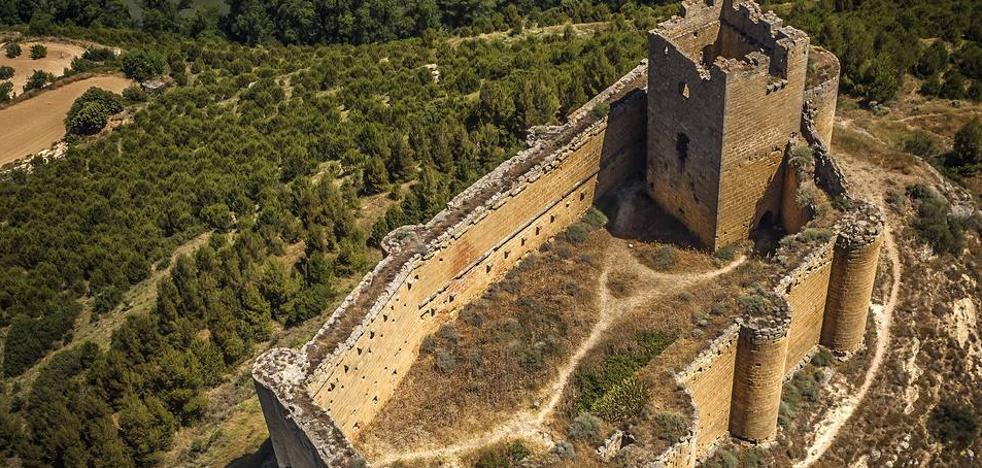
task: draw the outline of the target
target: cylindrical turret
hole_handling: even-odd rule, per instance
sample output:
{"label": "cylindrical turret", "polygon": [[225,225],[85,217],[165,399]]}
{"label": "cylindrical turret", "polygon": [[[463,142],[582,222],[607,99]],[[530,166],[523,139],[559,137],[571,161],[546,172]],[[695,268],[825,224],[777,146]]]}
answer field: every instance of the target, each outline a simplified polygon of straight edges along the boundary
{"label": "cylindrical turret", "polygon": [[883,218],[878,209],[869,205],[865,205],[845,216],[840,224],[839,233],[835,246],[820,343],[835,351],[847,353],[856,351],[862,344],[865,332],[868,312],[876,275],[882,239]]}
{"label": "cylindrical turret", "polygon": [[769,294],[763,317],[757,315],[742,322],[738,343],[729,426],[731,436],[756,443],[768,440],[775,436],[784,377],[785,362],[787,357],[788,331],[790,316],[786,300]]}

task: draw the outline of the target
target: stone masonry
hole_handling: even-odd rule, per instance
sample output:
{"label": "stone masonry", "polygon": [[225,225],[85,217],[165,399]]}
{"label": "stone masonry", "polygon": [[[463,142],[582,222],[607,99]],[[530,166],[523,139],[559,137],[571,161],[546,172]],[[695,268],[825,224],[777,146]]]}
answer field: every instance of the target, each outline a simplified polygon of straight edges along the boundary
{"label": "stone masonry", "polygon": [[[768,290],[756,293],[739,319],[716,338],[687,367],[665,381],[680,388],[690,401],[690,432],[656,459],[654,466],[691,467],[710,454],[721,437],[733,436],[756,444],[774,437],[783,383],[820,344],[847,355],[862,345],[881,241],[882,215],[873,207],[851,197],[848,185],[829,150],[839,63],[828,53],[824,75],[805,77],[809,38],[751,2],[740,0],[691,0],[683,2],[683,14],[662,24],[649,34],[649,59],[567,118],[565,125],[530,129],[529,147],[456,196],[443,211],[424,225],[398,227],[382,241],[385,257],[346,298],[311,341],[298,350],[279,348],[268,351],[254,364],[253,377],[279,467],[358,467],[367,464],[349,441],[377,415],[414,362],[422,339],[455,317],[457,311],[509,271],[526,255],[579,219],[597,198],[616,189],[628,178],[644,175],[652,198],[713,249],[750,238],[761,223],[783,224],[790,233],[809,227],[811,209],[796,204],[796,186],[808,177],[831,197],[843,197],[848,205],[831,238],[798,255],[781,277],[762,279]],[[787,154],[800,135],[815,152],[814,166],[789,168]],[[600,106],[610,106],[606,117],[594,111]]]}
{"label": "stone masonry", "polygon": [[755,3],[736,0],[683,1],[684,15],[661,24],[649,35],[648,138],[647,180],[652,198],[680,219],[709,248],[714,249],[747,239],[761,223],[776,223],[779,215],[783,184],[783,155],[790,142],[799,132],[809,44],[806,34],[785,25],[772,12],[762,13]]}

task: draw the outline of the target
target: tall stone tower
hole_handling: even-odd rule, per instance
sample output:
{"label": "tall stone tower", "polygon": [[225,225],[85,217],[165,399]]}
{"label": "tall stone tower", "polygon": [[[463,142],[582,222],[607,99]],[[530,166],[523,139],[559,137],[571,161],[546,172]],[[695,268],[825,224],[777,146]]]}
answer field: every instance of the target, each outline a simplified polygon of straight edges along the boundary
{"label": "tall stone tower", "polygon": [[662,23],[649,34],[647,186],[654,200],[682,221],[707,247],[714,249],[749,238],[762,223],[776,222],[780,212],[784,153],[790,140],[799,132],[805,84],[809,39],[802,31],[786,26],[771,12],[763,13],[755,2],[744,0],[684,0],[683,15]]}

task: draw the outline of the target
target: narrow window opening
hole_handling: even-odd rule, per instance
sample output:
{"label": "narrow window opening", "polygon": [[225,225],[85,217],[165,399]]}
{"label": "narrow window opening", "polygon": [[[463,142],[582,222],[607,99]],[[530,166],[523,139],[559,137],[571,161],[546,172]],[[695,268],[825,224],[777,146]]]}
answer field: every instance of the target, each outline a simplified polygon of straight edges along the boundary
{"label": "narrow window opening", "polygon": [[523,247],[525,246],[526,242],[526,238],[522,238],[521,241],[520,245]]}
{"label": "narrow window opening", "polygon": [[579,199],[580,201],[584,201],[585,200],[586,194],[585,192],[581,192],[579,195]]}
{"label": "narrow window opening", "polygon": [[541,231],[541,227],[536,227],[535,231],[535,235],[539,235]]}
{"label": "narrow window opening", "polygon": [[503,257],[505,258],[503,259],[508,259],[510,254],[510,251],[505,251]]}
{"label": "narrow window opening", "polygon": [[492,269],[492,267],[489,263],[486,267],[486,273],[490,273]]}
{"label": "narrow window opening", "polygon": [[551,215],[550,218],[550,223],[554,223],[556,219],[555,215]]}
{"label": "narrow window opening", "polygon": [[678,157],[681,165],[684,166],[686,161],[688,157],[688,149],[690,140],[688,136],[683,133],[679,133],[677,136],[676,148]]}

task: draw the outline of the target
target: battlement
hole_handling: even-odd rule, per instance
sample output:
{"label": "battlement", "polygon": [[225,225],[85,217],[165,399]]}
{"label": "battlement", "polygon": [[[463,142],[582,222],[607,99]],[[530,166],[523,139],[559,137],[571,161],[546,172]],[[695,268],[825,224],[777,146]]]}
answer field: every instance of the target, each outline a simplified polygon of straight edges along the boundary
{"label": "battlement", "polygon": [[757,4],[749,1],[731,0],[690,0],[683,3],[683,14],[672,18],[658,25],[651,33],[653,48],[663,48],[665,53],[672,49],[685,56],[702,78],[709,79],[719,75],[740,74],[769,74],[780,79],[787,79],[793,62],[788,58],[807,52],[808,38],[802,31],[783,25],[783,20],[771,11],[762,12]]}
{"label": "battlement", "polygon": [[[531,252],[578,220],[600,198],[643,172],[652,199],[681,221],[710,249],[746,240],[767,222],[783,225],[791,235],[812,223],[808,206],[800,206],[795,196],[801,184],[813,182],[831,197],[845,197],[848,206],[825,240],[777,251],[778,262],[760,286],[738,301],[742,314],[672,379],[686,399],[691,430],[655,460],[655,465],[693,467],[724,436],[760,443],[774,436],[783,382],[820,344],[847,354],[862,344],[882,237],[883,218],[876,208],[854,199],[829,149],[839,63],[828,53],[818,78],[807,82],[808,37],[746,0],[684,1],[683,14],[659,25],[649,36],[649,59],[568,117],[565,124],[529,129],[528,148],[496,168],[455,197],[427,224],[396,228],[380,242],[386,257],[356,286],[309,343],[298,350],[272,349],[256,361],[253,376],[278,462],[283,467],[352,466],[363,461],[350,442],[379,413],[416,360],[423,339],[454,318],[461,307],[479,296]],[[788,154],[800,135],[815,150],[814,164],[790,167]],[[594,111],[601,105],[610,105],[605,117]]]}

